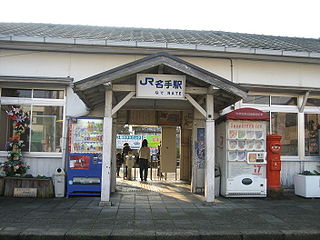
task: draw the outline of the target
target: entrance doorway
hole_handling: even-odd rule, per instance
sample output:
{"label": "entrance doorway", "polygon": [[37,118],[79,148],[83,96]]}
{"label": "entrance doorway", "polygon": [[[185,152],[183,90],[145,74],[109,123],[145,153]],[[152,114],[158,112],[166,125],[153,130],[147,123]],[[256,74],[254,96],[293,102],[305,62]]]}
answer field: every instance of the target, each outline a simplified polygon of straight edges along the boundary
{"label": "entrance doorway", "polygon": [[[188,181],[180,181],[181,132],[181,128],[176,126],[162,126],[164,127],[145,125],[127,125],[119,127],[118,125],[116,148],[116,154],[121,154],[122,158],[121,164],[117,163],[118,171],[116,182],[116,191],[123,191],[123,189],[129,189],[139,191],[154,189],[159,189],[156,191],[161,191],[162,187],[167,184],[187,184],[183,186],[190,186]],[[150,150],[150,159],[148,167],[148,177],[147,182],[140,183],[140,178],[139,163],[137,160],[139,150],[143,139],[147,139]],[[129,161],[134,161],[130,163]]]}
{"label": "entrance doorway", "polygon": [[[247,96],[247,89],[209,71],[170,54],[166,53],[156,53],[136,60],[79,81],[75,81],[73,87],[75,91],[88,108],[92,109],[91,116],[96,114],[104,117],[103,142],[102,177],[101,204],[109,204],[110,194],[114,189],[116,180],[115,169],[113,140],[115,125],[120,124],[151,124],[181,126],[182,146],[181,153],[182,157],[180,163],[181,179],[191,180],[191,170],[193,187],[197,187],[201,184],[205,186],[206,201],[210,202],[214,201],[214,166],[215,162],[214,153],[214,116],[225,108]],[[196,144],[197,128],[205,128],[208,134],[204,141],[206,149],[206,158],[201,160],[205,164],[190,164],[191,158],[196,161],[194,148]],[[192,144],[189,143],[192,136]],[[127,58],[122,61],[127,62]]]}

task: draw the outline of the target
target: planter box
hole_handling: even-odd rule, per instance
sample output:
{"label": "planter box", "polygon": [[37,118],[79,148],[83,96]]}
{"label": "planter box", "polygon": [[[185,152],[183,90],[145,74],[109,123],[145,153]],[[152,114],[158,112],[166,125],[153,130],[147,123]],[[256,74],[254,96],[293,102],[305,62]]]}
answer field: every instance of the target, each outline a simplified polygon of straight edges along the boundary
{"label": "planter box", "polygon": [[295,194],[301,196],[308,198],[320,197],[320,175],[295,175],[294,178],[294,180]]}
{"label": "planter box", "polygon": [[37,190],[37,197],[40,198],[45,198],[54,197],[54,192],[52,180],[51,178],[46,179],[32,178],[7,177],[5,177],[4,180],[4,196],[9,197],[13,197],[14,195],[14,189],[17,188],[23,188],[27,189],[30,188],[36,188]]}

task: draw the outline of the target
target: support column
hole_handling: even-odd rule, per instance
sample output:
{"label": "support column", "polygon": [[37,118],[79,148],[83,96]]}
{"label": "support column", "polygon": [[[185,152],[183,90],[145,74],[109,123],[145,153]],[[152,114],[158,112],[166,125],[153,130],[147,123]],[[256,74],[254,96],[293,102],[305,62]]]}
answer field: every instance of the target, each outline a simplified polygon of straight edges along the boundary
{"label": "support column", "polygon": [[191,145],[192,151],[191,162],[192,166],[191,181],[191,189],[192,193],[197,193],[204,192],[205,184],[205,157],[204,155],[202,160],[197,155],[197,144],[203,144],[203,148],[205,148],[205,139],[199,139],[201,141],[198,141],[199,136],[202,132],[203,136],[200,137],[202,137],[206,134],[201,131],[205,131],[205,120],[203,116],[199,111],[195,111],[194,116],[192,134],[192,141]]}
{"label": "support column", "polygon": [[115,192],[116,190],[116,169],[117,165],[116,158],[116,123],[116,119],[113,118],[112,139],[111,158],[111,192]]}
{"label": "support column", "polygon": [[190,150],[191,147],[190,142],[190,141],[192,133],[192,130],[181,127],[181,142],[180,147],[181,145],[180,168],[180,180],[184,180],[189,182],[191,178],[190,174],[191,172]]}
{"label": "support column", "polygon": [[113,125],[112,116],[112,90],[106,90],[105,93],[105,111],[104,115],[103,136],[103,155],[102,168],[101,191],[101,201],[99,205],[102,206],[110,206],[111,204],[110,200],[111,180],[111,168],[112,146],[112,123]]}
{"label": "support column", "polygon": [[307,100],[309,94],[305,93],[307,94],[304,96],[300,96],[298,97],[298,101],[299,111],[297,115],[298,127],[298,141],[299,145],[298,150],[298,155],[300,162],[300,172],[303,172],[305,169],[305,163],[303,160],[305,156],[305,125],[304,106]]}
{"label": "support column", "polygon": [[215,198],[215,191],[214,187],[215,183],[215,129],[214,112],[214,108],[213,95],[209,94],[207,96],[207,104],[206,102],[207,107],[206,132],[205,136],[206,136],[206,157],[205,180],[205,201],[209,203],[214,202]]}

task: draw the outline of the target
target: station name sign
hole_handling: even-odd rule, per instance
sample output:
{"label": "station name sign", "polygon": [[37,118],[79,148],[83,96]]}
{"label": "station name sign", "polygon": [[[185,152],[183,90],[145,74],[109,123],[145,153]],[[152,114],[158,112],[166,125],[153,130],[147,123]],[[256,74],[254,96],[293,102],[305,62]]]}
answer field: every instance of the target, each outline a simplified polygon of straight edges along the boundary
{"label": "station name sign", "polygon": [[157,74],[137,74],[136,91],[136,98],[147,98],[168,99],[184,99],[185,95],[186,76],[184,75]]}

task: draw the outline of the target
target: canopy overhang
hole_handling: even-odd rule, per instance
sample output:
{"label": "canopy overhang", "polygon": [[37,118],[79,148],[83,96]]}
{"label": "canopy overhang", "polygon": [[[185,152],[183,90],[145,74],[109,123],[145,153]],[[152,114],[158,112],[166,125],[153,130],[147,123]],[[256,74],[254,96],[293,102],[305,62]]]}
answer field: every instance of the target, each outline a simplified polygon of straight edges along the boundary
{"label": "canopy overhang", "polygon": [[[101,73],[79,81],[74,83],[73,89],[88,107],[92,109],[105,104],[105,89],[112,89],[114,93],[113,106],[117,104],[126,97],[129,91],[135,91],[136,76],[138,73],[151,74],[165,74],[186,75],[186,93],[194,97],[197,102],[203,101],[203,95],[208,94],[214,94],[214,107],[215,111],[219,111],[247,96],[247,89],[224,78],[167,53],[157,53]],[[187,101],[175,101],[175,104],[172,104],[171,100],[147,99],[149,100],[133,98],[122,107],[125,109],[177,109],[181,110],[193,108]],[[126,85],[126,90],[122,87]]]}

